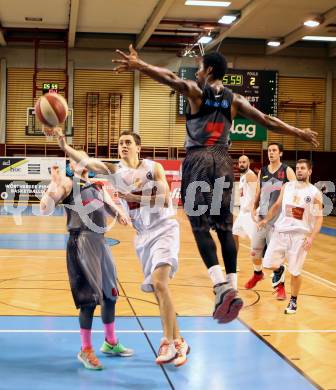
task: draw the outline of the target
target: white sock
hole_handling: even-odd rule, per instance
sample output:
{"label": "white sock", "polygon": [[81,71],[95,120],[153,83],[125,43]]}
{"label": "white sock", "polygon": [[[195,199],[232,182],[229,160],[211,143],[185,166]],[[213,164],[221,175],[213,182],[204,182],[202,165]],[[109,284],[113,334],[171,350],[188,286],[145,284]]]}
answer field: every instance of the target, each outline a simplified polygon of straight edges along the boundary
{"label": "white sock", "polygon": [[217,265],[210,267],[208,270],[209,275],[212,281],[213,285],[218,285],[216,284],[224,283],[225,281],[224,275],[220,265]]}
{"label": "white sock", "polygon": [[232,287],[233,288],[236,290],[238,290],[237,279],[237,274],[235,273],[231,273],[226,275],[226,280]]}
{"label": "white sock", "polygon": [[262,271],[263,268],[261,263],[260,265],[253,264],[254,270],[255,271],[257,272]]}

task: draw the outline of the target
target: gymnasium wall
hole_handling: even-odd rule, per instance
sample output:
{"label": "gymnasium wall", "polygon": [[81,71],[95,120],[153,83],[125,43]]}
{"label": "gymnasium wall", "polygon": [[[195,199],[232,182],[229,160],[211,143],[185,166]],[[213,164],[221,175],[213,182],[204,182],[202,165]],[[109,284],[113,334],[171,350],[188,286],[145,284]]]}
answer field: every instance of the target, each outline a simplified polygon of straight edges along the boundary
{"label": "gymnasium wall", "polygon": [[[319,133],[320,151],[324,151],[327,72],[334,72],[332,103],[332,126],[331,149],[336,152],[336,61],[328,58],[308,58],[314,54],[311,50],[300,57],[294,57],[289,55],[268,57],[263,55],[251,55],[245,49],[244,55],[232,54],[229,49],[227,59],[234,67],[256,69],[279,69],[279,101],[292,101],[310,104],[317,101],[314,111],[305,109],[293,111],[284,109],[279,109],[279,118],[301,127],[312,127]],[[99,127],[101,128],[100,143],[104,143],[108,137],[106,133],[107,119],[106,107],[109,93],[122,93],[121,129],[133,129],[133,74],[116,75],[111,72],[112,50],[93,50],[77,49],[70,51],[69,59],[73,66],[74,104],[74,120],[75,134],[73,138],[73,144],[83,145],[85,141],[86,111],[86,92],[99,92],[101,105]],[[161,85],[142,75],[139,82],[140,96],[139,130],[143,138],[143,146],[183,146],[185,120],[176,114],[177,96],[167,87]],[[33,144],[47,142],[44,137],[25,136],[26,108],[33,105],[32,96],[33,50],[26,48],[4,48],[1,55],[6,59],[7,71],[7,101],[6,144],[20,143]],[[175,71],[181,66],[195,66],[194,59],[179,58],[170,53],[144,53],[144,59],[158,65],[165,66]],[[40,50],[39,59],[39,67],[64,67],[64,52],[57,50]],[[269,140],[283,142],[287,150],[309,150],[310,146],[292,137],[285,137],[269,133]],[[233,143],[232,149],[239,151],[260,151],[263,146],[261,142],[246,142],[238,141]],[[52,70],[46,70],[40,77],[41,82],[48,81],[60,76]]]}
{"label": "gymnasium wall", "polygon": [[[99,93],[99,122],[98,126],[99,132],[99,145],[107,144],[107,136],[109,109],[109,93],[122,94],[120,119],[121,121],[121,129],[131,130],[133,126],[133,72],[124,73],[119,75],[106,70],[86,69],[75,69],[74,72],[74,130],[73,144],[85,146],[85,133],[87,117],[86,103],[87,93],[94,92]],[[119,134],[113,134],[112,141],[116,142]],[[115,119],[119,122],[119,117]]]}
{"label": "gymnasium wall", "polygon": [[[25,132],[25,128],[27,120],[27,107],[33,107],[37,98],[41,95],[42,91],[37,91],[36,98],[34,101],[33,97],[33,76],[34,72],[32,68],[7,68],[7,105],[6,128],[6,143],[9,144],[43,144],[46,142],[46,138],[41,136],[26,136]],[[57,80],[60,88],[64,88],[66,83],[65,78],[65,73],[59,70],[49,69],[38,72],[37,83],[41,88],[43,82]]]}
{"label": "gymnasium wall", "polygon": [[332,103],[332,136],[331,140],[332,142],[331,149],[332,151],[336,151],[336,78],[333,79],[333,84]]}
{"label": "gymnasium wall", "polygon": [[[324,150],[325,113],[326,79],[321,77],[293,77],[279,76],[278,111],[278,117],[284,121],[296,127],[303,128],[310,128],[317,132],[320,145],[317,150]],[[272,132],[268,132],[268,140],[272,142],[281,142],[286,150],[311,150],[310,145],[293,136],[281,135]],[[283,107],[281,106],[282,102],[298,102],[303,103],[301,108],[297,107],[293,108],[289,104]],[[315,107],[310,106],[313,102],[317,102]]]}

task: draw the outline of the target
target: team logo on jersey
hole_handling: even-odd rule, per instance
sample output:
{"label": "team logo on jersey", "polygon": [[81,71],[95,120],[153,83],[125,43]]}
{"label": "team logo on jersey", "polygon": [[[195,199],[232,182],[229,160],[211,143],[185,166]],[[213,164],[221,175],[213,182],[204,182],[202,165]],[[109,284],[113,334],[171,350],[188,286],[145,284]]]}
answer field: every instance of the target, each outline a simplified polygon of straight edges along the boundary
{"label": "team logo on jersey", "polygon": [[277,174],[278,179],[285,179],[285,172],[283,171],[278,172],[278,176]]}
{"label": "team logo on jersey", "polygon": [[221,104],[222,108],[228,108],[229,106],[229,101],[225,99],[224,99]]}
{"label": "team logo on jersey", "polygon": [[310,203],[312,199],[310,198],[312,197],[308,196],[304,198],[304,200],[306,203]]}
{"label": "team logo on jersey", "polygon": [[146,177],[148,180],[153,180],[153,176],[151,172],[149,172],[151,171],[147,172]]}
{"label": "team logo on jersey", "polygon": [[206,105],[212,107],[219,108],[217,107],[228,108],[230,103],[229,102],[227,99],[222,100],[221,102],[219,101],[215,101],[210,99],[206,99],[205,104]]}

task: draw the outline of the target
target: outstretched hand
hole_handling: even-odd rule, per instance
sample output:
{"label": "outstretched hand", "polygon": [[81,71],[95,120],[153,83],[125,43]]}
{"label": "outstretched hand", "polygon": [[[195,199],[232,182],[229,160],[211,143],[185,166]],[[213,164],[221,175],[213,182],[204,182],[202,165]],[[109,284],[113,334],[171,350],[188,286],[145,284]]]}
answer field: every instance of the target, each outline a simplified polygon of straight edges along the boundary
{"label": "outstretched hand", "polygon": [[126,71],[129,71],[138,69],[140,65],[140,63],[137,51],[133,48],[132,44],[130,44],[129,47],[129,55],[124,52],[120,50],[116,50],[116,54],[117,52],[121,58],[121,59],[112,60],[112,63],[117,64],[116,68],[112,70],[118,73]]}
{"label": "outstretched hand", "polygon": [[57,182],[59,181],[60,177],[60,173],[59,166],[55,165],[51,167],[51,173],[50,171],[52,181]]}
{"label": "outstretched hand", "polygon": [[47,136],[47,137],[51,137],[54,136],[54,128],[43,125],[42,126],[42,130],[43,134]]}
{"label": "outstretched hand", "polygon": [[309,128],[305,128],[301,130],[300,137],[303,140],[309,143],[313,146],[317,148],[319,146],[319,142],[317,138],[318,133],[314,131],[313,131]]}

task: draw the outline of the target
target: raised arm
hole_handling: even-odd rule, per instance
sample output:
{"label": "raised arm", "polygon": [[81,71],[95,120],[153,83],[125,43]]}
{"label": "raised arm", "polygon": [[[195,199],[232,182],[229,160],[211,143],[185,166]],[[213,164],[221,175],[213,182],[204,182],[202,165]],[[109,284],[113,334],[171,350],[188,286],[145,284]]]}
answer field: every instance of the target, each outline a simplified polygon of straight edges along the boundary
{"label": "raised arm", "polygon": [[308,128],[303,129],[297,128],[286,123],[282,121],[278,118],[263,113],[254,107],[242,96],[238,94],[234,94],[233,105],[232,103],[234,114],[236,113],[253,121],[256,122],[270,130],[276,133],[283,134],[294,135],[307,142],[311,144],[315,147],[319,147],[319,143],[317,139],[317,133]]}
{"label": "raised arm", "polygon": [[58,204],[71,192],[72,186],[72,181],[64,175],[60,173],[58,165],[51,168],[51,181],[46,191],[43,195],[40,201],[40,211],[42,215],[46,215],[51,213]]}
{"label": "raised arm", "polygon": [[129,49],[129,55],[119,50],[115,51],[120,55],[121,58],[116,60],[112,60],[113,63],[119,65],[113,70],[119,73],[126,71],[132,71],[137,70],[162,84],[164,84],[168,86],[192,100],[202,99],[202,92],[195,81],[182,79],[168,69],[160,67],[153,66],[140,59],[135,49],[130,44]]}
{"label": "raised arm", "polygon": [[70,146],[66,143],[66,139],[63,133],[61,128],[57,127],[57,128],[52,129],[53,133],[57,138],[58,143],[60,147],[66,154],[69,158],[77,162],[82,162],[83,166],[84,167],[91,171],[107,175],[115,173],[116,169],[113,163],[104,163],[98,159],[92,158],[83,158],[83,152],[76,150]]}

